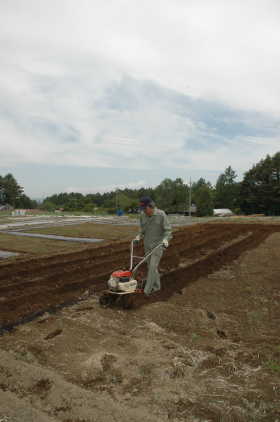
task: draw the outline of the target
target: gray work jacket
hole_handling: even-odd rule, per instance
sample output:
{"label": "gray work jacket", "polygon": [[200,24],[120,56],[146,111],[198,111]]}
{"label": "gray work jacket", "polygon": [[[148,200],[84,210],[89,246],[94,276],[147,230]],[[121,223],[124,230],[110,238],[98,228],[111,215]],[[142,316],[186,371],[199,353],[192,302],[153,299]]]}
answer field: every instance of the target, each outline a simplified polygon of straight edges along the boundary
{"label": "gray work jacket", "polygon": [[154,212],[152,216],[148,216],[143,212],[141,212],[140,217],[140,235],[144,240],[144,247],[146,252],[152,249],[158,244],[164,240],[162,239],[166,239],[169,241],[172,237],[172,231],[171,226],[166,215],[164,211],[154,207]]}

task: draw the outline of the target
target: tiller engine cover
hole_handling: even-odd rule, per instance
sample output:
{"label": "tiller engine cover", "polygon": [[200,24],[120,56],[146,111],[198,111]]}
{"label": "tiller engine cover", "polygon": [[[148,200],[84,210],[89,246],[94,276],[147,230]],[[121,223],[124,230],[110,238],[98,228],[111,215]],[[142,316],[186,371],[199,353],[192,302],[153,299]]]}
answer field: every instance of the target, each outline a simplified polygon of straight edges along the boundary
{"label": "tiller engine cover", "polygon": [[134,292],[137,288],[137,280],[132,279],[132,272],[130,271],[125,271],[120,270],[113,272],[108,282],[108,286],[110,290],[114,291],[125,292]]}

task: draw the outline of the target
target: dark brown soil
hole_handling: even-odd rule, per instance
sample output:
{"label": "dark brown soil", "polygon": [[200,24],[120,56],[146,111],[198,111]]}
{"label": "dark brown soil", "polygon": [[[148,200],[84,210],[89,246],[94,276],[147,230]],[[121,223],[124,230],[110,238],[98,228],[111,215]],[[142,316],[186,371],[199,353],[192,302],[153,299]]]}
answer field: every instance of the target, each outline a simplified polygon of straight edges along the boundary
{"label": "dark brown soil", "polygon": [[[0,269],[0,330],[8,328],[19,322],[52,308],[77,301],[86,294],[101,292],[106,286],[106,282],[112,271],[121,268],[127,268],[129,260],[129,242],[120,242],[96,248],[88,249],[78,253],[72,253],[4,265]],[[239,257],[243,252],[257,246],[272,233],[280,231],[280,225],[226,224],[204,224],[181,229],[175,233],[172,241],[161,262],[162,278],[162,291],[148,299],[139,295],[135,297],[134,304],[139,307],[144,303],[167,300],[175,293],[180,292],[188,284],[195,281],[201,276],[210,274]]]}
{"label": "dark brown soil", "polygon": [[280,226],[265,225],[205,224],[182,229],[176,233],[160,264],[163,288],[159,294],[147,298],[141,295],[134,295],[134,308],[128,311],[116,306],[105,308],[99,305],[99,296],[110,273],[117,268],[128,266],[129,244],[124,242],[64,255],[5,265],[0,273],[0,313],[3,323],[15,323],[17,318],[30,317],[30,312],[42,312],[49,306],[57,307],[64,302],[86,298],[83,302],[61,309],[54,314],[49,312],[27,324],[22,324],[0,337],[0,418],[15,422],[39,421],[44,422],[132,422],[184,422],[275,422],[280,420],[279,404],[280,400],[280,299],[279,286],[280,256]]}

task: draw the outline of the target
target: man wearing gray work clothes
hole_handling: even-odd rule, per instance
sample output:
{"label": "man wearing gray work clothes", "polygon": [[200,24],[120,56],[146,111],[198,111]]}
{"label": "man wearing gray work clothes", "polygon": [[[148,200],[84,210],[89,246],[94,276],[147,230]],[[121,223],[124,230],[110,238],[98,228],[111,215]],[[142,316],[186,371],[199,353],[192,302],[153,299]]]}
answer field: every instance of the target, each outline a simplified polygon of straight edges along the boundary
{"label": "man wearing gray work clothes", "polygon": [[171,230],[171,226],[164,211],[156,208],[155,204],[151,198],[147,197],[140,198],[140,208],[141,212],[140,217],[140,232],[133,241],[139,242],[143,237],[144,241],[144,246],[145,254],[149,253],[156,246],[161,243],[163,245],[156,249],[148,260],[148,272],[147,279],[144,290],[144,294],[149,295],[153,292],[159,291],[161,287],[160,280],[160,276],[158,270],[158,266],[163,253],[163,249],[168,247],[169,241],[172,237]]}

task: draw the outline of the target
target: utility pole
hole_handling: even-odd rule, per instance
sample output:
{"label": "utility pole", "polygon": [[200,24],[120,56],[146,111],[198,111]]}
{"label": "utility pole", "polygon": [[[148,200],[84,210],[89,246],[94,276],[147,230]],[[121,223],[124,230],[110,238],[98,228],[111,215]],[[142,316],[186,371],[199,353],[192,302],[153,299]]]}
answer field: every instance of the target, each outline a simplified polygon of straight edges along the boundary
{"label": "utility pole", "polygon": [[189,193],[189,219],[191,219],[191,213],[192,197],[192,187],[191,176],[190,178]]}
{"label": "utility pole", "polygon": [[116,205],[115,204],[116,208],[116,213],[118,209],[118,189],[116,189],[116,195],[115,199]]}

